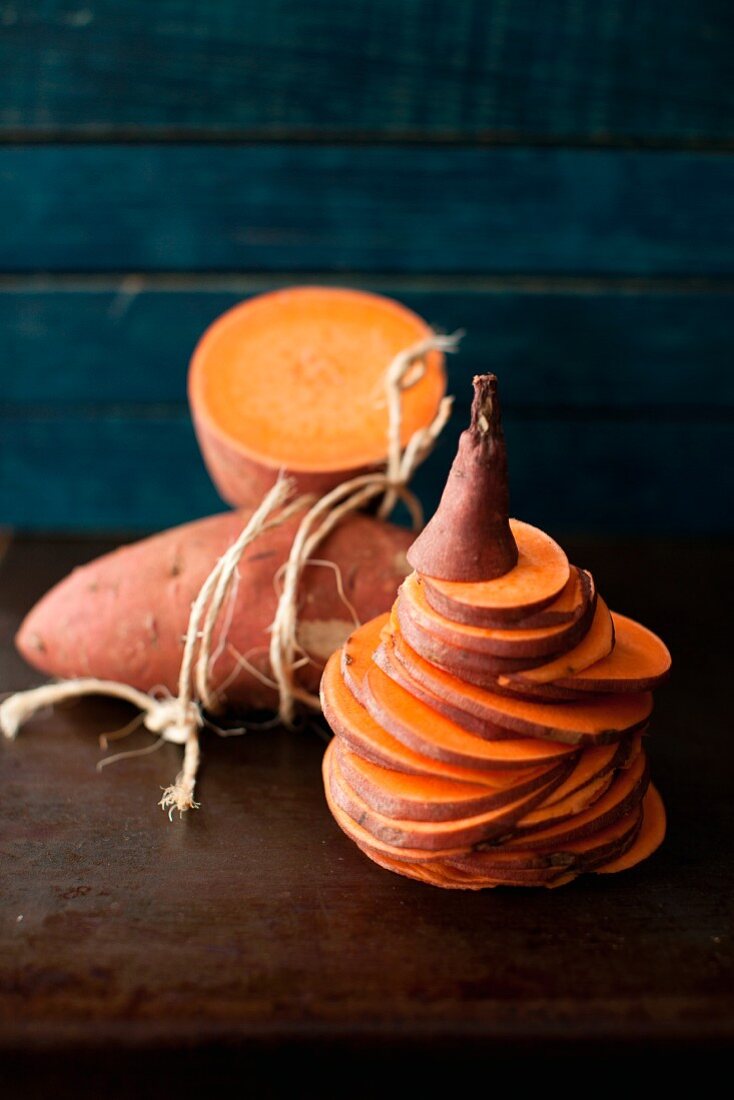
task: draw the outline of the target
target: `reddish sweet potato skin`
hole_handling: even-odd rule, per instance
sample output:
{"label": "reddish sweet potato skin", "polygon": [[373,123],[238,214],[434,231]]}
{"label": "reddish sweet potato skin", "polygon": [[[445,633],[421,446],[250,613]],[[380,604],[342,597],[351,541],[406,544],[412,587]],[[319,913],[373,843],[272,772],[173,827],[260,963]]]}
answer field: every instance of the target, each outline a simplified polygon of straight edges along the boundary
{"label": "reddish sweet potato skin", "polygon": [[[275,483],[281,472],[280,467],[268,464],[246,454],[212,426],[206,416],[192,402],[192,416],[199,445],[210,476],[223,500],[236,508],[249,507],[255,508]],[[288,476],[294,483],[299,493],[321,496],[346,480],[367,472],[369,467],[356,467],[347,469],[310,472],[287,470]]]}
{"label": "reddish sweet potato skin", "polygon": [[[19,652],[31,664],[49,676],[68,678],[91,676],[124,682],[147,692],[160,685],[175,693],[191,604],[215,562],[239,534],[251,513],[241,510],[199,520],[121,548],[79,568],[48,592],[27,615],[15,639]],[[273,706],[276,694],[237,662],[238,653],[263,673],[269,674],[268,645],[277,602],[275,575],[287,557],[299,519],[295,518],[258,538],[243,554],[232,607],[223,609],[220,626],[231,616],[225,645],[213,666],[211,681],[215,688],[226,683],[226,705],[233,709]],[[388,610],[408,569],[405,553],[413,538],[411,532],[365,515],[354,515],[339,526],[318,551],[318,560],[332,562],[339,568],[345,595],[362,622]],[[298,673],[298,683],[316,692],[324,661],[350,633],[354,619],[338,592],[335,568],[316,564],[305,570],[300,592],[301,639],[315,660]]]}

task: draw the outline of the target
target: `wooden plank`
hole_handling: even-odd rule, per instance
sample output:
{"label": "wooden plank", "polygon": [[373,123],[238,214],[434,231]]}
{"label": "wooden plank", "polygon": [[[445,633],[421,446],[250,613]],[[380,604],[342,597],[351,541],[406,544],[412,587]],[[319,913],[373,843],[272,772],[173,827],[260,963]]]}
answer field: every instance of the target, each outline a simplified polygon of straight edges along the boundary
{"label": "wooden plank", "polygon": [[38,417],[23,419],[0,419],[3,446],[0,450],[0,523],[42,531],[154,529],[167,527],[193,517],[222,510],[223,506],[209,481],[198,452],[187,414],[173,410],[168,416],[114,414],[104,419],[98,416]]}
{"label": "wooden plank", "polygon": [[[500,376],[506,405],[516,410],[527,406],[633,408],[647,406],[734,407],[734,373],[729,368],[734,332],[734,298],[731,293],[597,289],[593,292],[496,286],[487,288],[475,279],[456,290],[453,281],[426,286],[409,282],[359,280],[361,285],[400,298],[441,329],[466,329],[461,353],[448,359],[450,391],[459,394],[468,387],[472,374],[491,368]],[[164,282],[134,276],[94,286],[46,280],[40,290],[21,279],[0,292],[0,358],[14,366],[3,379],[1,403],[63,406],[184,402],[187,362],[202,331],[220,313],[269,284],[255,280]]]}
{"label": "wooden plank", "polygon": [[[507,416],[514,514],[555,531],[715,533],[730,530],[732,517],[722,501],[722,472],[734,464],[734,426],[726,422],[698,422],[681,418],[666,421],[653,411],[648,417],[608,421],[592,417],[539,419]],[[171,409],[167,416],[120,411],[112,416],[8,416],[0,421],[0,523],[33,530],[116,530],[160,528],[222,508],[203,469],[186,411]],[[415,486],[430,513],[435,508],[467,411],[461,404],[440,446],[416,477]]]}
{"label": "wooden plank", "polygon": [[726,0],[707,0],[704,10],[686,0],[557,0],[550,2],[483,0],[372,0],[368,3],[250,0],[245,7],[234,0],[192,5],[188,0],[125,0],[89,0],[72,6],[62,0],[26,0],[4,6],[0,49],[0,126],[7,133],[120,135],[202,134],[394,136],[594,141],[731,141],[734,136],[734,90],[730,70],[733,25]]}
{"label": "wooden plank", "polygon": [[655,152],[362,146],[248,145],[64,146],[5,147],[0,158],[0,271],[323,271],[660,275],[725,275],[731,272],[734,249],[734,156]]}

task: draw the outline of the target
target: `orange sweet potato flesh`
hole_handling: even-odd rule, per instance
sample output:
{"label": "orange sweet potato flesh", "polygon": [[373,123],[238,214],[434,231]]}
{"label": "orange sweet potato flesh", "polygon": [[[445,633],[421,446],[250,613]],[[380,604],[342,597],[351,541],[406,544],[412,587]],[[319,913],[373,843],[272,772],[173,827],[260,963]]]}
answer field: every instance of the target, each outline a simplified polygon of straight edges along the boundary
{"label": "orange sweet potato flesh", "polygon": [[[159,685],[175,693],[191,603],[217,560],[242,530],[249,512],[224,514],[188,524],[120,549],[78,569],[44,596],[26,617],[15,641],[23,657],[44,673],[56,677],[91,676],[124,682],[146,692]],[[226,684],[226,703],[234,709],[272,706],[276,695],[237,661],[240,654],[262,672],[268,673],[269,628],[276,611],[275,574],[287,557],[299,516],[255,540],[241,561],[233,605],[220,623],[229,621],[226,644],[212,669],[212,687]],[[356,515],[339,525],[319,550],[319,559],[331,561],[339,568],[346,597],[361,619],[368,619],[388,608],[407,569],[405,555],[411,533],[367,516]],[[353,615],[340,596],[334,569],[314,565],[305,571],[301,596],[300,638],[315,662],[299,672],[299,683],[316,691],[323,662],[353,629]]]}
{"label": "orange sweet potato flesh", "polygon": [[422,755],[392,736],[371,717],[346,684],[341,673],[339,654],[334,654],[327,663],[321,682],[321,699],[324,715],[337,736],[355,754],[366,760],[396,771],[418,776],[431,776],[462,781],[471,784],[482,784],[495,791],[504,791],[516,788],[518,794],[550,782],[567,769],[566,759],[519,769],[495,768],[483,761],[478,768]]}
{"label": "orange sweet potato flesh", "polygon": [[[614,822],[602,824],[597,831],[564,843],[562,847],[508,852],[499,850],[475,851],[402,847],[377,837],[355,818],[341,808],[337,801],[340,796],[338,778],[335,784],[333,761],[334,748],[330,747],[325,755],[323,769],[327,802],[338,825],[375,862],[399,874],[448,888],[477,889],[500,885],[549,886],[567,881],[583,871],[612,868],[625,852],[634,852],[642,821],[642,810],[639,802]],[[647,808],[651,799],[648,791],[643,804]]]}
{"label": "orange sweet potato flesh", "polygon": [[376,810],[350,786],[343,773],[338,753],[333,745],[329,747],[332,796],[337,805],[354,820],[359,822],[373,838],[394,847],[445,852],[455,848],[482,842],[503,833],[544,798],[544,789],[527,793],[516,800],[464,818],[430,820],[393,817]]}
{"label": "orange sweet potato flesh", "polygon": [[529,627],[520,622],[509,627],[483,627],[454,623],[432,607],[426,596],[426,588],[421,578],[413,572],[404,582],[399,593],[398,616],[402,620],[402,610],[421,631],[479,657],[484,654],[502,658],[527,657],[542,659],[568,651],[587,634],[595,610],[596,594],[589,574],[582,574],[581,585],[583,592],[579,615],[565,622]]}
{"label": "orange sweet potato flesh", "polygon": [[527,683],[535,685],[551,683],[566,686],[570,679],[609,655],[612,651],[615,643],[614,628],[614,619],[600,595],[597,599],[595,615],[587,633],[574,648],[546,663],[517,673],[510,673],[499,678],[500,686],[510,683],[521,684]]}
{"label": "orange sweet potato flesh", "polygon": [[545,606],[537,610],[521,614],[517,608],[513,613],[513,618],[499,618],[495,621],[473,622],[462,616],[455,616],[455,609],[437,597],[430,578],[421,577],[426,600],[433,609],[454,625],[458,625],[506,629],[510,626],[525,629],[554,626],[569,623],[578,619],[583,613],[587,605],[593,581],[592,575],[587,571],[571,565],[568,580],[557,597]]}
{"label": "orange sweet potato flesh", "polygon": [[364,696],[365,706],[372,717],[395,737],[421,754],[471,767],[513,768],[530,766],[557,760],[574,753],[574,746],[530,738],[488,740],[467,732],[462,726],[441,715],[414,697],[375,666],[365,676]]}
{"label": "orange sweet potato flesh", "polygon": [[470,817],[511,804],[538,790],[543,801],[550,790],[556,788],[563,775],[557,768],[545,774],[550,777],[540,786],[534,779],[496,787],[434,776],[407,775],[367,760],[347,748],[340,737],[335,742],[334,750],[341,774],[353,790],[373,810],[388,817],[428,821],[446,821]]}
{"label": "orange sweet potato flesh", "polygon": [[619,770],[609,788],[594,804],[566,821],[550,825],[528,836],[519,835],[508,840],[505,847],[508,852],[513,848],[535,849],[564,844],[574,840],[579,840],[614,822],[620,817],[627,815],[642,799],[649,783],[648,763],[644,753],[640,753],[629,768]]}
{"label": "orange sweet potato flesh", "polygon": [[558,598],[570,578],[570,566],[565,553],[557,543],[541,530],[516,519],[510,519],[509,525],[518,549],[518,561],[514,568],[500,577],[479,584],[447,581],[426,577],[425,581],[432,606],[451,620],[479,626],[499,626],[521,620],[541,610]]}
{"label": "orange sweet potato flesh", "polygon": [[633,844],[622,854],[616,858],[604,863],[596,868],[597,873],[615,873],[627,870],[646,859],[655,852],[662,843],[666,832],[666,815],[663,802],[656,788],[651,783],[643,800],[643,819],[642,826]]}
{"label": "orange sweet potato flesh", "polygon": [[507,881],[521,873],[528,876],[554,868],[564,874],[574,874],[597,869],[630,849],[639,835],[643,821],[644,799],[638,801],[625,813],[584,836],[535,849],[518,849],[510,851],[488,849],[461,855],[453,854],[442,857],[453,865],[470,872],[500,876]]}
{"label": "orange sweet potato flesh", "polygon": [[[219,317],[203,335],[193,355],[189,377],[189,400],[202,454],[222,497],[233,505],[255,507],[282,468],[293,474],[301,491],[322,493],[351,475],[385,460],[388,420],[384,391],[385,370],[398,352],[430,335],[431,329],[420,317],[391,299],[353,289],[311,286],[281,290],[251,298]],[[444,360],[440,351],[427,354],[425,375],[403,393],[402,443],[433,419],[445,390]]]}
{"label": "orange sweet potato flesh", "polygon": [[654,633],[635,621],[612,611],[615,637],[614,649],[608,656],[583,670],[555,681],[561,687],[569,687],[578,692],[629,692],[648,691],[662,683],[668,676],[671,665],[670,653],[664,644]]}

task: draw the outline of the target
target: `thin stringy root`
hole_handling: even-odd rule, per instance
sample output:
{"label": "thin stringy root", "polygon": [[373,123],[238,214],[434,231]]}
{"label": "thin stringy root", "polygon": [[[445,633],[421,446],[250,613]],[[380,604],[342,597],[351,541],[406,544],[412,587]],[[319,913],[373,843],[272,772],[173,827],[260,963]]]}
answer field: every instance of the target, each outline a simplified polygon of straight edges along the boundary
{"label": "thin stringy root", "polygon": [[182,776],[180,773],[176,780],[175,784],[163,789],[163,794],[158,804],[163,810],[168,812],[169,820],[173,821],[173,814],[176,809],[182,818],[185,811],[199,808],[201,804],[193,799],[193,785],[189,782],[182,781]]}

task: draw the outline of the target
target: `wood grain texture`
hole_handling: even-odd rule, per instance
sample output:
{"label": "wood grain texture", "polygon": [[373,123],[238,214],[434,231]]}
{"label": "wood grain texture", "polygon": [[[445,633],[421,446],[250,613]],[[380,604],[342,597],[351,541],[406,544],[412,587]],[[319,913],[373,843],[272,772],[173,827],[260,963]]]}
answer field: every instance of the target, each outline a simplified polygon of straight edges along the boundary
{"label": "wood grain texture", "polygon": [[[642,407],[664,411],[685,406],[716,411],[734,409],[734,373],[729,368],[734,337],[734,293],[691,292],[603,287],[535,290],[500,285],[484,289],[480,280],[438,281],[429,286],[409,281],[338,280],[395,296],[443,331],[465,330],[460,353],[447,359],[450,392],[460,395],[469,389],[472,375],[490,368],[499,375],[506,408],[585,409],[592,418],[599,409],[635,411]],[[284,282],[249,279],[212,280],[193,277],[182,282],[134,276],[100,282],[45,280],[41,289],[24,279],[7,284],[0,293],[0,359],[15,366],[3,378],[0,402],[10,416],[10,406],[68,408],[99,405],[179,404],[185,401],[188,360],[200,335],[216,316],[245,298]]]}
{"label": "wood grain texture", "polygon": [[734,156],[632,151],[274,145],[160,145],[138,146],[55,145],[4,148],[0,160],[0,271],[320,271],[665,275],[725,275],[730,273],[734,239]]}
{"label": "wood grain texture", "polygon": [[[734,465],[734,425],[730,422],[696,421],[681,415],[666,419],[656,410],[627,419],[603,419],[520,416],[509,411],[506,417],[513,513],[556,532],[575,531],[706,534],[731,531],[731,515],[722,505],[721,471]],[[35,412],[0,420],[0,524],[45,531],[157,529],[223,509],[204,471],[186,409],[114,409],[40,414]],[[457,437],[468,417],[468,407],[462,402],[436,451],[418,473],[413,483],[429,514],[435,509],[455,449]]]}
{"label": "wood grain texture", "polygon": [[[424,1096],[435,1094],[422,1074],[442,1066],[455,1078],[456,1066],[517,1070],[518,1058],[547,1073],[599,1069],[628,1083],[631,1060],[640,1055],[725,1069],[734,1033],[732,929],[733,876],[728,618],[720,600],[720,578],[732,573],[732,547],[701,543],[610,539],[568,543],[572,558],[592,568],[609,603],[660,630],[675,654],[675,676],[659,694],[649,746],[653,770],[669,809],[669,832],[662,850],[638,869],[616,876],[583,878],[560,891],[495,890],[473,895],[431,889],[372,866],[336,828],[324,804],[319,771],[323,743],[311,732],[261,731],[227,741],[205,733],[199,811],[171,824],[156,806],[159,791],[179,765],[180,751],[173,746],[96,773],[99,733],[123,724],[129,712],[110,704],[80,705],[34,721],[13,744],[0,744],[3,916],[0,922],[0,1052],[11,1095],[153,1096],[164,1082],[181,1097],[231,1088],[233,1080],[266,1081],[258,1096],[293,1095],[293,1071],[306,1066],[320,1075],[358,1065],[355,1097],[384,1093],[386,1065],[408,1055]],[[69,568],[104,548],[97,543],[16,542],[0,573],[0,692],[36,682],[12,649],[13,629],[32,602]]]}
{"label": "wood grain texture", "polygon": [[684,0],[511,0],[372,0],[349,4],[336,0],[264,0],[200,2],[193,0],[84,0],[28,0],[4,5],[0,43],[0,126],[6,133],[151,136],[181,132],[192,134],[316,135],[607,142],[626,139],[645,142],[730,141],[734,138],[734,85],[729,74],[734,30],[726,0],[696,5]]}

